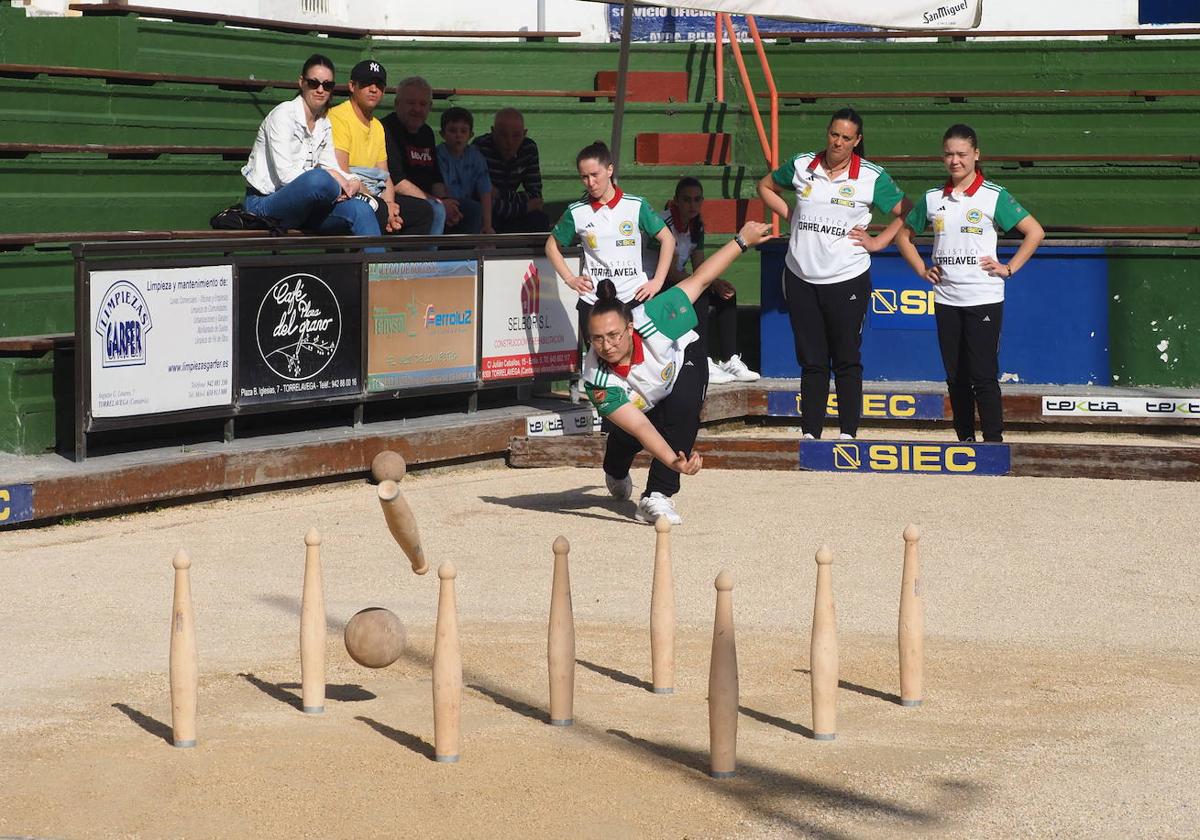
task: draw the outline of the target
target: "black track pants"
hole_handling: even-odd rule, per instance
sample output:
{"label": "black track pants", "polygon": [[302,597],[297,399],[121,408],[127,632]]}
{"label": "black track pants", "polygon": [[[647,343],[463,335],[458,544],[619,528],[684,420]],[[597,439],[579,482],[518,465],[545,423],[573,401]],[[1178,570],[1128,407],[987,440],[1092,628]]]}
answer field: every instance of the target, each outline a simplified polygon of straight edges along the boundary
{"label": "black track pants", "polygon": [[1002,320],[1003,302],[966,307],[937,304],[935,310],[939,344],[946,375],[955,431],[959,440],[972,440],[975,433],[975,414],[978,409],[984,442],[1001,442],[1003,422],[1001,392],[997,379],[999,374],[998,354]]}
{"label": "black track pants", "polygon": [[784,285],[798,362],[802,369],[801,392],[801,426],[804,433],[820,438],[827,408],[830,372],[832,368],[837,393],[840,431],[853,436],[857,434],[862,404],[862,378],[861,349],[862,331],[871,294],[870,271],[848,280],[831,284],[813,284],[801,279],[785,266]]}

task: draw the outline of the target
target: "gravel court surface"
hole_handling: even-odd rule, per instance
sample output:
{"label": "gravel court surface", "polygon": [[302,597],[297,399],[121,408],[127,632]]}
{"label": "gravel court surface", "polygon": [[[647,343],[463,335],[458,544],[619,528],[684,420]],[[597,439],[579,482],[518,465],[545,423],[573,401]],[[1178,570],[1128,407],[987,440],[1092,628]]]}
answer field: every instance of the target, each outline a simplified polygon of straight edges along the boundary
{"label": "gravel court surface", "polygon": [[[384,527],[373,487],[353,481],[8,533],[0,543],[0,634],[6,650],[0,690],[0,760],[15,780],[0,793],[0,833],[63,837],[233,836],[240,833],[393,836],[400,825],[434,835],[727,837],[1089,834],[1093,836],[1190,836],[1200,830],[1200,767],[1193,734],[1200,723],[1200,630],[1194,620],[1199,590],[1193,533],[1200,488],[1187,483],[706,471],[685,481],[678,505],[686,523],[672,534],[679,633],[679,693],[663,702],[639,685],[648,678],[648,609],[654,530],[631,520],[633,503],[608,500],[597,470],[476,468],[411,474],[403,483],[432,562],[454,559],[464,654],[464,762],[448,775],[421,752],[432,738],[428,667],[437,576],[415,577]],[[716,572],[732,571],[742,690],[738,780],[724,787],[705,778],[707,727],[704,699]],[[201,667],[201,747],[184,753],[167,748],[166,667],[172,555],[179,546],[190,550]],[[839,741],[821,746],[808,739],[807,652],[817,545],[831,545],[842,657]],[[565,739],[537,718],[545,704],[545,629],[553,538],[568,537],[578,643],[577,726]],[[321,529],[329,640],[330,712],[315,723],[292,709],[304,531]],[[929,703],[914,712],[896,707],[895,630],[903,525],[921,524]],[[393,609],[410,630],[410,650],[393,668],[371,673],[352,664],[340,646],[340,628],[355,611],[373,604]],[[56,792],[76,783],[97,804],[90,817]],[[202,826],[188,821],[188,807],[224,806]],[[159,807],[137,795],[139,784],[174,804]]]}

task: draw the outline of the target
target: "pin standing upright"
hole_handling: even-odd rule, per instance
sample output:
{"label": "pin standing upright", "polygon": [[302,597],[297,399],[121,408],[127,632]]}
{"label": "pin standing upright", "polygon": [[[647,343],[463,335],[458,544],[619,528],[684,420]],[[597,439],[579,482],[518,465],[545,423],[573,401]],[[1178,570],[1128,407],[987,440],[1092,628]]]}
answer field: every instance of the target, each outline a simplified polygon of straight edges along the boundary
{"label": "pin standing upright", "polygon": [[456,568],[448,561],[441,564],[438,571],[440,582],[433,659],[433,685],[435,761],[453,763],[459,761],[460,745],[460,721],[463,684],[461,654],[458,635],[455,589]]}
{"label": "pin standing upright", "polygon": [[173,746],[180,748],[194,747],[197,743],[196,720],[198,700],[198,661],[189,573],[191,560],[187,552],[180,549],[173,559],[174,583],[169,660],[169,675],[171,702]]}
{"label": "pin standing upright", "polygon": [[905,543],[898,624],[898,638],[901,705],[909,707],[921,706],[923,698],[923,603],[921,595],[919,560],[919,540],[921,536],[920,527],[910,523],[904,530],[903,537]]}
{"label": "pin standing upright", "polygon": [[575,638],[568,558],[570,547],[569,541],[562,535],[553,541],[552,550],[554,556],[551,600],[549,617],[547,650],[550,702],[550,724],[556,726],[569,726],[573,724],[573,700],[575,665]]}
{"label": "pin standing upright", "polygon": [[318,714],[324,711],[325,692],[326,616],[324,603],[320,554],[321,536],[314,526],[306,534],[304,540],[306,548],[301,609],[300,636],[301,679],[302,689],[302,711],[308,714]]}
{"label": "pin standing upright", "polygon": [[815,599],[810,649],[813,732],[814,740],[832,740],[836,737],[837,725],[837,696],[839,665],[831,566],[833,560],[832,551],[824,545],[816,552],[817,573]]}
{"label": "pin standing upright", "polygon": [[656,542],[652,584],[650,625],[652,669],[652,685],[654,693],[669,694],[674,692],[675,650],[675,606],[670,539],[671,525],[665,517],[658,517],[655,522]]}
{"label": "pin standing upright", "polygon": [[739,694],[738,671],[733,619],[732,597],[733,579],[728,571],[724,570],[717,576],[714,584],[717,591],[708,690],[710,737],[710,775],[714,778],[728,778],[736,775],[736,752]]}

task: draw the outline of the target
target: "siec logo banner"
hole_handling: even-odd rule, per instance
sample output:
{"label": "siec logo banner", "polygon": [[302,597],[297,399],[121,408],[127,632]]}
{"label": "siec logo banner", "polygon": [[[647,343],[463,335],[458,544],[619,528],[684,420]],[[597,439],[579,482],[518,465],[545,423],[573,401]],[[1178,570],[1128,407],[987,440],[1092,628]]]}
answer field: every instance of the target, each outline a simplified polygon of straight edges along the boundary
{"label": "siec logo banner", "polygon": [[933,316],[935,309],[935,291],[930,288],[914,288],[902,289],[880,288],[872,290],[871,303],[871,324],[873,328],[894,329],[917,329],[932,330],[936,329],[936,322]]}
{"label": "siec logo banner", "polygon": [[[864,393],[861,414],[864,418],[934,420],[945,420],[944,398],[937,394],[883,393]],[[767,416],[801,417],[801,394],[795,391],[768,392]],[[836,394],[829,394],[826,416],[837,417],[838,404]]]}
{"label": "siec logo banner", "polygon": [[0,486],[0,527],[33,519],[33,486],[28,484]]}
{"label": "siec logo banner", "polygon": [[800,441],[799,461],[801,470],[840,472],[903,473],[966,475],[1007,475],[1011,470],[1010,448],[1004,444],[949,444],[876,441],[806,441]]}
{"label": "siec logo banner", "polygon": [[1084,416],[1107,417],[1114,416],[1137,417],[1169,417],[1173,419],[1191,419],[1200,420],[1200,397],[1162,395],[1157,397],[1097,397],[1075,396],[1043,396],[1043,416]]}

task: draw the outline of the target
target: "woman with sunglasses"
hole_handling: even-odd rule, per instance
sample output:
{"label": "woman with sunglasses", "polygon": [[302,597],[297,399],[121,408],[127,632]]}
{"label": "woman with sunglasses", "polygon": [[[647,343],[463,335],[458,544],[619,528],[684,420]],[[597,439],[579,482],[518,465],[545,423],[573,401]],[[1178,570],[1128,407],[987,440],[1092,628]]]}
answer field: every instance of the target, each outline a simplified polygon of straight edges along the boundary
{"label": "woman with sunglasses", "polygon": [[274,219],[284,228],[293,228],[322,233],[380,236],[380,227],[370,206],[363,201],[346,201],[358,192],[362,182],[340,171],[335,157],[331,124],[326,116],[335,84],[333,62],[323,55],[314,54],[304,64],[298,81],[299,95],[275,107],[260,126],[248,162],[241,171],[247,183],[244,206],[249,213]]}
{"label": "woman with sunglasses", "polygon": [[770,226],[750,221],[737,236],[704,261],[692,276],[638,306],[620,301],[615,284],[607,278],[596,284],[597,299],[586,321],[591,345],[583,365],[582,375],[587,396],[602,417],[611,424],[603,464],[607,489],[615,499],[629,499],[632,492],[631,466],[636,455],[645,448],[654,458],[635,516],[641,522],[652,523],[661,515],[674,525],[683,523],[672,502],[680,486],[679,473],[694,474],[702,467],[701,457],[691,451],[698,432],[706,379],[706,355],[695,331],[697,323],[694,303],[732,262],[750,247],[770,238]]}
{"label": "woman with sunglasses", "polygon": [[[804,438],[819,438],[825,421],[831,368],[835,379],[841,439],[856,437],[862,405],[861,337],[872,289],[870,274],[870,254],[851,236],[853,229],[869,224],[872,205],[883,213],[902,218],[913,206],[883,169],[865,158],[862,117],[850,107],[833,113],[826,131],[824,150],[799,154],[759,181],[758,193],[770,210],[790,219],[791,235],[783,275],[783,286],[794,336],[796,356],[801,368],[801,425]],[[794,211],[790,208],[781,193],[794,189],[796,198]]]}

